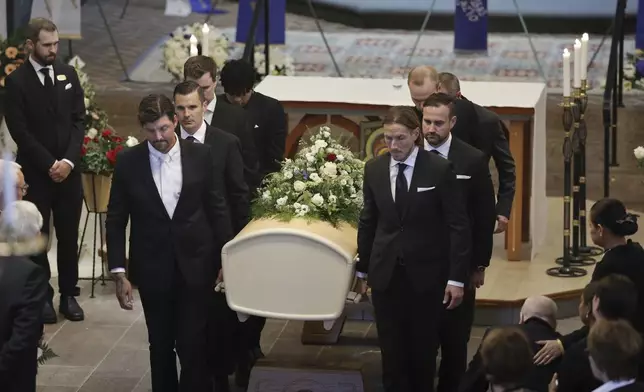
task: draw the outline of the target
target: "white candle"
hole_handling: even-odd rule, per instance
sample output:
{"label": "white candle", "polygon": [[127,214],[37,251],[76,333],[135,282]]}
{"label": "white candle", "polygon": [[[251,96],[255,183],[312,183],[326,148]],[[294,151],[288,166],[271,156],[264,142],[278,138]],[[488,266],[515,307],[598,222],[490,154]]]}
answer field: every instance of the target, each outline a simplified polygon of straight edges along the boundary
{"label": "white candle", "polygon": [[569,97],[571,94],[571,84],[570,67],[570,53],[566,47],[563,52],[563,93],[564,97]]}
{"label": "white candle", "polygon": [[205,22],[202,28],[202,40],[201,44],[202,48],[202,55],[205,56],[209,56],[209,34],[210,30],[208,24],[206,23]]}
{"label": "white candle", "polygon": [[580,88],[581,86],[581,42],[576,38],[574,46],[574,64],[573,87],[575,88]]}
{"label": "white candle", "polygon": [[197,46],[198,42],[197,38],[193,35],[191,35],[190,40],[190,56],[197,56],[198,54],[198,50]]}
{"label": "white candle", "polygon": [[580,59],[581,67],[581,80],[587,80],[588,53],[588,46],[589,36],[587,33],[583,33],[581,40],[581,61]]}

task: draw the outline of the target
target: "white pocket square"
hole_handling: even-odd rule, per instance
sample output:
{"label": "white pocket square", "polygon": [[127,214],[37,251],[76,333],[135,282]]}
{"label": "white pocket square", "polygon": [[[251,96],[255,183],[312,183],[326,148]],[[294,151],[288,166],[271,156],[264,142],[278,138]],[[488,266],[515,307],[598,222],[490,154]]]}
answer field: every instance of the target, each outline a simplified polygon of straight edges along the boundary
{"label": "white pocket square", "polygon": [[260,127],[256,124],[254,127],[255,129]]}
{"label": "white pocket square", "polygon": [[69,83],[65,86],[65,90],[68,90],[72,88],[72,85],[73,84]]}
{"label": "white pocket square", "polygon": [[435,189],[435,186],[431,187],[418,187],[417,190],[418,193],[428,191]]}
{"label": "white pocket square", "polygon": [[465,175],[457,175],[456,178],[459,179],[468,180],[466,179],[471,179],[471,176]]}

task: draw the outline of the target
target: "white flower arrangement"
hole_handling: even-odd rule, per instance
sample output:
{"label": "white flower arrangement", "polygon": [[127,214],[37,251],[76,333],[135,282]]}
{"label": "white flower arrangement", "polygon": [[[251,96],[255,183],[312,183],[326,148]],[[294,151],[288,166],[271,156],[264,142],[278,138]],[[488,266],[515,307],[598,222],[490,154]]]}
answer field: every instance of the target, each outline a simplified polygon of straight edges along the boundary
{"label": "white flower arrangement", "polygon": [[[291,76],[295,75],[294,59],[283,51],[280,47],[270,45],[269,50],[270,74],[276,76]],[[260,77],[261,78],[265,77],[266,70],[265,68],[266,60],[264,50],[264,45],[259,45],[255,47],[254,60],[254,66]]]}
{"label": "white flower arrangement", "polygon": [[342,222],[357,226],[360,212],[363,205],[362,191],[364,170],[364,162],[354,156],[351,151],[334,140],[328,127],[324,126],[310,139],[311,145],[300,150],[293,159],[286,159],[282,164],[280,171],[272,174],[263,184],[260,189],[259,196],[253,203],[253,216],[257,218],[276,218],[288,221],[294,218],[303,218],[328,222],[335,226]]}
{"label": "white flower arrangement", "polygon": [[639,167],[644,168],[644,147],[642,146],[638,146],[638,147],[634,149],[634,155],[637,161],[638,161],[638,165]]}
{"label": "white flower arrangement", "polygon": [[[190,39],[193,34],[199,43],[204,42],[202,29],[204,25],[201,23],[193,23],[195,24],[179,27],[172,32],[169,39],[162,46],[163,58],[162,67],[173,75],[176,80],[183,80],[183,67],[186,61],[190,56]],[[213,58],[220,69],[224,64],[229,57],[232,47],[229,38],[213,26],[208,24],[209,30],[207,35],[208,39],[208,50],[209,56]]]}

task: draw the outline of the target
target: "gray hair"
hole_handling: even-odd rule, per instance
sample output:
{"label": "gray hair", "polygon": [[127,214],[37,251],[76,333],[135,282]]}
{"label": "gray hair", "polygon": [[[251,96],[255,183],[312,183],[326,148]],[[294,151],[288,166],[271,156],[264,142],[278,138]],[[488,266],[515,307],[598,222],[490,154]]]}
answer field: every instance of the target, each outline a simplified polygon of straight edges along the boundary
{"label": "gray hair", "polygon": [[17,172],[21,171],[22,167],[17,163],[14,161],[12,161],[4,159],[0,159],[0,195],[3,194],[4,190],[4,185],[5,180],[4,178],[6,169],[5,165],[9,165],[14,168],[16,172]]}
{"label": "gray hair", "polygon": [[43,218],[36,206],[30,202],[22,200],[18,200],[8,205],[0,216],[0,241],[6,242],[21,241],[28,241],[37,238],[40,234],[41,229],[43,225]]}

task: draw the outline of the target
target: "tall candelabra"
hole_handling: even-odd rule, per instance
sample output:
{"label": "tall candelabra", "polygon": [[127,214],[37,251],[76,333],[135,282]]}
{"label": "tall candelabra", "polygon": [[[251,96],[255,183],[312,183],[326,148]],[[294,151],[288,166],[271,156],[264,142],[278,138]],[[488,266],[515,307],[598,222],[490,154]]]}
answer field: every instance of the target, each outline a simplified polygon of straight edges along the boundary
{"label": "tall candelabra", "polygon": [[[563,109],[562,120],[564,131],[563,149],[564,168],[563,227],[563,256],[556,260],[562,267],[554,267],[547,270],[548,275],[559,277],[580,277],[586,275],[587,271],[581,268],[570,266],[573,259],[573,253],[571,249],[571,217],[572,183],[572,173],[573,143],[574,135],[571,139],[571,130],[574,126],[576,131],[579,125],[579,121],[581,116],[581,112],[577,107],[577,98],[573,101],[570,96],[564,96],[562,104],[560,105]],[[577,88],[572,95],[576,98],[579,93]]]}

